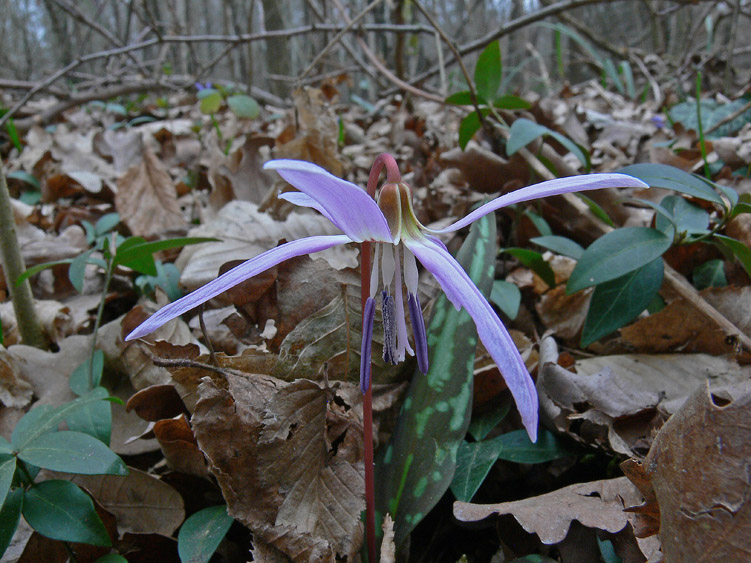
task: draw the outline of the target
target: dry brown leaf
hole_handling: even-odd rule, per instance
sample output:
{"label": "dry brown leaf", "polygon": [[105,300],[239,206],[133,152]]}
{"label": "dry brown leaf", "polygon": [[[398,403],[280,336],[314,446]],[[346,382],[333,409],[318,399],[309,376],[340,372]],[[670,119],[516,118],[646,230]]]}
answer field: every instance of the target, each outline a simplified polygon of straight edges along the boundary
{"label": "dry brown leaf", "polygon": [[751,556],[751,547],[747,541],[751,530],[751,513],[749,499],[748,461],[751,456],[751,444],[748,440],[747,430],[751,425],[751,386],[746,382],[718,396],[713,396],[706,385],[694,392],[678,412],[668,420],[658,435],[643,465],[649,478],[660,510],[660,535],[665,561],[747,561]]}
{"label": "dry brown leaf", "polygon": [[33,394],[33,390],[31,384],[22,378],[20,368],[17,362],[8,352],[4,346],[0,345],[0,402],[5,407],[21,408],[27,406],[31,400]]}
{"label": "dry brown leaf", "polygon": [[545,327],[560,338],[569,341],[574,339],[581,333],[587,314],[593,290],[591,288],[571,294],[567,294],[564,285],[560,285],[543,294],[535,307]]}
{"label": "dry brown leaf", "polygon": [[153,426],[153,431],[160,445],[168,466],[179,472],[200,477],[208,477],[208,470],[204,456],[198,447],[190,426],[184,414],[180,414],[176,417],[157,421]]}
{"label": "dry brown leaf", "polygon": [[90,475],[77,475],[69,476],[70,480],[90,491],[103,507],[116,516],[118,530],[121,536],[126,533],[155,533],[169,537],[178,529],[185,517],[183,499],[174,488],[155,477],[137,469],[130,467],[128,476]]}
{"label": "dry brown leaf", "polygon": [[597,481],[572,485],[546,494],[517,501],[494,504],[481,505],[456,501],[453,510],[455,518],[465,522],[475,522],[493,515],[511,514],[527,532],[537,534],[543,544],[555,544],[564,540],[571,524],[575,520],[587,527],[601,529],[615,534],[627,526],[629,520],[623,510],[623,502],[629,503],[640,502],[641,496],[637,490],[625,476],[614,479]]}
{"label": "dry brown leaf", "polygon": [[[58,301],[38,299],[34,301],[34,307],[42,332],[48,341],[58,343],[64,338],[74,333],[73,325],[69,308]],[[0,303],[0,324],[2,325],[4,342],[7,346],[21,342],[14,309],[11,302]]]}
{"label": "dry brown leaf", "polygon": [[166,168],[150,150],[144,149],[141,163],[130,168],[117,182],[118,190],[115,199],[115,205],[123,221],[134,235],[150,237],[172,229],[179,229],[185,227],[185,220],[180,210],[174,186]]}
{"label": "dry brown leaf", "polygon": [[[228,373],[222,388],[207,378],[197,388],[200,396],[192,421],[198,444],[211,461],[213,472],[220,484],[231,515],[247,525],[257,537],[285,553],[295,561],[334,561],[336,557],[354,558],[359,549],[363,533],[359,512],[364,508],[362,462],[341,459],[352,454],[353,448],[336,449],[331,435],[332,429],[341,432],[341,418],[354,416],[354,409],[348,409],[346,416],[328,407],[327,391],[313,381],[301,380],[287,384],[273,378],[259,375],[237,376]],[[354,427],[345,434],[358,434],[354,438],[361,439],[361,433],[354,430],[362,421],[351,420]],[[342,387],[334,387],[330,392],[336,393]]]}
{"label": "dry brown leaf", "polygon": [[112,159],[113,164],[116,174],[121,175],[140,160],[142,156],[142,144],[141,135],[132,129],[119,130],[105,129],[107,130],[97,132],[93,139],[93,148],[100,155],[106,158]]}
{"label": "dry brown leaf", "polygon": [[[641,352],[656,353],[677,350],[688,352],[703,352],[715,355],[731,354],[735,353],[735,343],[730,339],[713,323],[694,309],[689,303],[682,299],[677,299],[659,312],[639,320],[633,324],[621,329],[622,340],[624,344]],[[709,288],[702,291],[701,296],[746,334],[751,336],[751,287],[729,287]]]}
{"label": "dry brown leaf", "polygon": [[[181,284],[189,290],[193,290],[216,278],[221,266],[225,263],[234,260],[247,260],[276,246],[282,238],[290,241],[308,236],[340,233],[327,219],[316,213],[292,213],[285,222],[276,221],[268,215],[260,212],[254,203],[239,201],[234,201],[223,207],[214,220],[190,231],[190,236],[214,237],[221,239],[221,242],[185,247],[176,263],[177,267],[181,270]],[[324,258],[336,268],[353,267],[357,265],[355,250],[342,246],[315,254],[317,258]]]}
{"label": "dry brown leaf", "polygon": [[127,412],[133,411],[143,420],[156,422],[163,419],[172,418],[181,414],[185,411],[185,407],[174,386],[170,384],[163,384],[161,385],[153,385],[143,389],[133,394],[128,400],[125,406]]}
{"label": "dry brown leaf", "polygon": [[278,175],[265,172],[262,168],[264,159],[260,152],[261,147],[273,146],[275,140],[269,137],[247,136],[244,145],[236,149],[229,156],[225,156],[209,170],[209,180],[212,185],[212,192],[210,198],[210,202],[214,209],[219,210],[227,203],[233,200],[242,200],[260,204],[278,179]]}
{"label": "dry brown leaf", "polygon": [[517,153],[508,160],[479,145],[473,141],[469,141],[465,150],[455,148],[440,154],[441,163],[460,169],[472,189],[485,193],[492,193],[509,191],[505,186],[510,181],[522,184],[512,186],[512,189],[522,186],[529,178],[529,168],[524,159]]}
{"label": "dry brown leaf", "polygon": [[540,397],[541,414],[559,430],[587,444],[595,444],[637,457],[646,454],[654,432],[660,425],[665,416],[676,412],[689,395],[707,380],[711,381],[713,388],[730,385],[751,378],[751,367],[738,365],[729,359],[701,354],[623,355],[596,357],[577,361],[574,373],[556,364],[555,342],[548,336],[541,345],[541,365],[537,386]]}

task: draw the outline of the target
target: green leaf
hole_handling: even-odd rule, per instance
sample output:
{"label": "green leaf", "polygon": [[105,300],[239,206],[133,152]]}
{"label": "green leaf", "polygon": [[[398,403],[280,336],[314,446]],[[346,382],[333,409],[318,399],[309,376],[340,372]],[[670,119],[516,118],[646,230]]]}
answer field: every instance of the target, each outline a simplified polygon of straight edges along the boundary
{"label": "green leaf", "polygon": [[502,67],[500,47],[499,41],[492,41],[482,52],[479,57],[475,67],[474,78],[475,85],[478,95],[482,97],[486,100],[493,100],[496,96],[500,86],[502,71]]}
{"label": "green leaf", "polygon": [[[390,442],[381,451],[376,467],[377,509],[382,517],[387,511],[395,520],[395,543],[401,545],[420,520],[431,510],[449,487],[454,473],[457,450],[466,433],[471,413],[473,367],[477,333],[473,320],[464,309],[457,311],[442,294],[436,301],[428,328],[428,341],[431,364],[427,376],[417,373],[413,376]],[[456,258],[485,296],[490,293],[494,275],[496,230],[494,214],[490,214],[473,224],[468,236]]]}
{"label": "green leaf", "polygon": [[34,187],[37,191],[41,190],[40,181],[32,175],[22,170],[17,170],[7,174],[5,178],[19,180],[28,184]]}
{"label": "green leaf", "polygon": [[570,294],[582,289],[616,279],[653,261],[670,248],[672,241],[662,233],[654,229],[643,227],[627,227],[612,231],[597,240],[589,246],[578,262],[567,283],[566,291]]}
{"label": "green leaf", "polygon": [[19,287],[25,280],[34,275],[46,269],[59,265],[66,264],[70,264],[73,260],[72,258],[38,264],[29,268],[19,275],[15,282],[16,287]]}
{"label": "green leaf", "polygon": [[43,435],[56,430],[59,424],[79,408],[104,399],[108,397],[108,391],[101,386],[70,402],[55,408],[45,405],[40,406],[31,410],[16,424],[11,437],[11,441],[15,449],[20,450],[37,438]]}
{"label": "green leaf", "polygon": [[120,265],[128,267],[141,273],[153,276],[157,276],[157,271],[153,256],[154,253],[164,250],[196,244],[219,241],[219,239],[202,237],[182,237],[150,242],[139,242],[127,244],[131,239],[126,240],[117,250],[114,261],[114,265]]}
{"label": "green leaf", "polygon": [[694,269],[692,277],[694,286],[698,291],[709,287],[722,287],[727,286],[727,281],[724,269],[724,261],[720,259],[712,259],[698,266]]}
{"label": "green leaf", "polygon": [[109,446],[111,437],[112,417],[112,411],[109,401],[100,401],[84,406],[70,414],[66,419],[68,429],[90,435],[104,444]]}
{"label": "green leaf", "polygon": [[636,89],[631,64],[625,60],[620,62],[618,67],[620,72],[623,76],[625,82],[626,90],[628,95],[632,100],[636,98]]}
{"label": "green leaf", "polygon": [[740,214],[746,214],[751,213],[751,204],[744,202],[740,202],[735,206],[731,215],[731,218],[736,216]]}
{"label": "green leaf", "polygon": [[221,93],[216,90],[210,89],[204,89],[199,93],[200,105],[200,109],[201,113],[208,115],[216,113],[221,107],[223,100]]}
{"label": "green leaf", "polygon": [[650,263],[619,278],[597,285],[592,297],[582,333],[581,346],[584,347],[624,326],[635,318],[649,306],[662,285],[664,270],[663,258],[659,257]]}
{"label": "green leaf", "polygon": [[503,95],[496,98],[493,102],[493,106],[498,109],[516,110],[519,109],[529,109],[532,105],[522,98],[512,95]]}
{"label": "green leaf", "polygon": [[260,112],[260,107],[256,100],[247,95],[241,94],[239,95],[234,95],[227,98],[227,102],[230,109],[232,111],[240,118],[251,119],[257,118]]}
{"label": "green leaf", "polygon": [[519,248],[505,248],[501,252],[509,254],[515,257],[524,265],[532,270],[551,288],[555,286],[555,276],[553,271],[549,264],[544,259],[541,253],[529,249]]}
{"label": "green leaf", "polygon": [[608,215],[602,207],[589,197],[581,193],[575,193],[575,195],[581,199],[588,207],[590,211],[598,218],[609,226],[615,228],[616,226],[612,219]]}
{"label": "green leaf", "polygon": [[471,139],[478,132],[482,126],[478,113],[474,111],[470,113],[461,121],[459,129],[459,144],[461,149],[464,150]]}
{"label": "green leaf", "polygon": [[515,284],[501,280],[494,280],[490,297],[490,301],[501,309],[505,315],[509,317],[513,321],[517,316],[521,300],[521,293],[519,289]]}
{"label": "green leaf", "polygon": [[477,442],[471,442],[461,441],[457,453],[456,470],[450,488],[456,499],[460,501],[469,502],[482,484],[498,457],[498,445],[492,440]]}
{"label": "green leaf", "polygon": [[703,200],[723,205],[723,201],[719,194],[705,181],[698,176],[668,165],[647,163],[628,165],[617,172],[633,176],[643,181],[652,187],[657,187],[674,190]]}
{"label": "green leaf", "polygon": [[675,195],[668,195],[660,202],[660,206],[667,212],[672,220],[672,222],[662,214],[658,214],[655,219],[655,228],[669,236],[673,237],[673,224],[678,229],[678,233],[685,233],[689,235],[699,235],[707,233],[710,217],[708,213],[702,209],[692,204],[683,197]]}
{"label": "green leaf", "polygon": [[540,430],[536,444],[531,442],[526,430],[518,430],[504,434],[493,439],[499,447],[498,454],[498,459],[519,463],[535,464],[542,463],[569,456],[575,453],[557,438],[555,434],[546,430]]}
{"label": "green leaf", "polygon": [[12,143],[19,153],[23,151],[23,146],[20,140],[17,129],[15,125],[14,119],[11,117],[6,124],[6,129],[10,138]]}
{"label": "green leaf", "polygon": [[584,252],[584,248],[576,242],[568,238],[554,235],[547,236],[543,236],[530,239],[530,241],[556,253],[560,255],[571,257],[577,260],[580,259]]}
{"label": "green leaf", "polygon": [[68,271],[68,276],[71,283],[78,293],[83,293],[83,284],[85,276],[85,269],[89,259],[94,250],[93,248],[80,254],[71,261]]}
{"label": "green leaf", "polygon": [[18,456],[22,460],[37,466],[55,471],[91,475],[109,474],[114,475],[128,475],[128,470],[122,459],[99,440],[87,434],[73,431],[62,431],[41,435],[20,449]]}
{"label": "green leaf", "polygon": [[4,503],[0,509],[0,558],[4,554],[11,541],[19,523],[20,519],[25,491],[21,486],[9,492]]}
{"label": "green leaf", "polygon": [[11,454],[15,451],[14,450],[10,442],[7,441],[4,437],[0,436],[0,455],[3,454]]}
{"label": "green leaf", "polygon": [[713,241],[728,249],[738,258],[747,274],[751,277],[751,249],[743,243],[730,237],[722,235],[714,235]]}
{"label": "green leaf", "polygon": [[471,94],[469,91],[461,91],[451,95],[446,98],[445,103],[455,105],[473,105]]}
{"label": "green leaf", "polygon": [[[748,101],[748,97],[743,97],[727,103],[720,103],[713,99],[701,100],[701,117],[703,130],[710,129],[721,121],[743,108]],[[697,107],[695,99],[674,105],[668,112],[672,121],[680,123],[688,130],[698,131]],[[729,122],[722,125],[706,137],[710,139],[731,136],[738,131],[747,123],[751,122],[751,108]]]}
{"label": "green leaf", "polygon": [[16,468],[17,461],[15,456],[11,456],[0,464],[0,507],[4,503],[10,489]]}
{"label": "green leaf", "polygon": [[473,414],[468,430],[469,434],[477,441],[483,440],[491,430],[492,430],[503,420],[510,410],[511,404],[511,399],[507,397],[502,399],[490,409],[485,411],[478,415]]}
{"label": "green leaf", "polygon": [[183,524],[178,535],[178,552],[182,563],[208,563],[214,553],[234,521],[227,513],[227,508],[224,504],[203,509],[189,517]]}
{"label": "green leaf", "polygon": [[591,167],[588,154],[584,151],[574,142],[559,133],[526,118],[518,118],[512,125],[509,132],[509,136],[506,147],[507,154],[510,156],[539,137],[547,135],[553,137],[575,156],[588,171]]}
{"label": "green leaf", "polygon": [[109,213],[104,215],[97,220],[94,230],[96,235],[100,236],[112,230],[120,221],[120,217],[119,213]]}
{"label": "green leaf", "polygon": [[[94,351],[93,360],[89,357],[71,373],[69,380],[69,385],[72,391],[77,395],[81,396],[98,386],[102,378],[104,363],[104,352],[98,349]],[[89,369],[91,366],[91,374]]]}
{"label": "green leaf", "polygon": [[552,236],[552,231],[550,227],[543,217],[534,212],[529,209],[525,209],[524,214],[534,225],[538,231],[541,236]]}
{"label": "green leaf", "polygon": [[88,495],[72,482],[61,480],[48,480],[34,486],[26,492],[23,504],[23,516],[31,527],[42,535],[56,540],[110,547],[111,541],[103,523],[96,512],[92,501]]}

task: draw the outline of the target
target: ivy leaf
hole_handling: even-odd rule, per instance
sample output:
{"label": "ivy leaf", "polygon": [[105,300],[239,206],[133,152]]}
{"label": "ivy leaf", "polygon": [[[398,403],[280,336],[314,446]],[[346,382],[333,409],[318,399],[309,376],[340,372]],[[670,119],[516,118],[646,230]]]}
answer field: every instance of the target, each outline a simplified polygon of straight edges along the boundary
{"label": "ivy leaf", "polygon": [[227,513],[227,505],[218,505],[201,510],[192,515],[183,523],[178,535],[178,552],[182,563],[208,563],[217,548],[226,534],[234,520]]}
{"label": "ivy leaf", "polygon": [[727,286],[727,279],[724,270],[724,261],[720,259],[712,259],[698,266],[694,269],[692,277],[693,283],[697,290],[701,290],[710,287],[722,287]]}

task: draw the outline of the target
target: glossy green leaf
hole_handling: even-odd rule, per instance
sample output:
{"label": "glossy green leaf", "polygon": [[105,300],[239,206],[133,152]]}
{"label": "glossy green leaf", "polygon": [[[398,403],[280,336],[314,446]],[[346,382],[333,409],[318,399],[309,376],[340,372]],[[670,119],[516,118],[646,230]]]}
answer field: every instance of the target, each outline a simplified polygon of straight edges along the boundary
{"label": "glossy green leaf", "polygon": [[482,52],[479,57],[475,67],[474,78],[475,85],[478,95],[487,100],[493,100],[497,94],[501,83],[502,67],[500,47],[499,41],[492,41]]}
{"label": "glossy green leaf", "polygon": [[0,558],[2,557],[10,543],[19,524],[23,504],[24,494],[24,490],[21,486],[9,492],[4,503],[0,509]]}
{"label": "glossy green leaf", "polygon": [[525,118],[518,118],[512,125],[510,129],[506,149],[508,155],[510,156],[539,137],[546,135],[553,137],[575,156],[588,171],[591,167],[588,155],[575,143],[561,134],[535,122]]}
{"label": "glossy green leaf", "polygon": [[256,100],[249,96],[244,94],[230,96],[227,100],[228,105],[231,111],[241,118],[252,119],[257,118],[260,112],[260,107]]}
{"label": "glossy green leaf", "polygon": [[516,110],[521,109],[529,109],[532,105],[525,100],[517,96],[511,95],[503,95],[493,99],[493,106],[498,109]]}
{"label": "glossy green leaf", "polygon": [[103,523],[96,512],[92,501],[88,495],[72,482],[63,480],[48,480],[34,486],[26,492],[23,504],[23,516],[31,527],[42,535],[57,540],[101,546],[111,546],[111,541]]}
{"label": "glossy green leaf", "polygon": [[78,409],[84,406],[108,398],[108,391],[101,386],[70,402],[54,408],[44,404],[31,410],[16,424],[11,437],[12,444],[17,450],[21,450],[32,441],[43,435],[56,430],[59,424]]}
{"label": "glossy green leaf", "polygon": [[724,269],[724,261],[720,259],[712,259],[696,267],[693,272],[692,277],[694,287],[698,290],[701,290],[710,287],[722,287],[727,286],[727,280]]}
{"label": "glossy green leaf", "polygon": [[601,284],[597,285],[592,297],[582,333],[581,346],[586,347],[597,340],[624,326],[635,318],[649,306],[662,285],[664,270],[663,258],[659,257],[648,264],[623,276]]}
{"label": "glossy green leaf", "polygon": [[554,434],[546,430],[540,430],[537,442],[531,443],[526,430],[516,430],[497,437],[492,440],[498,444],[498,459],[519,463],[525,463],[529,464],[542,463],[569,456],[575,453],[572,449],[565,444]]}
{"label": "glossy green leaf", "polygon": [[112,411],[110,401],[99,401],[84,406],[70,414],[66,419],[68,429],[89,435],[106,445],[110,444],[112,425]]}
{"label": "glossy green leaf", "polygon": [[208,563],[214,553],[234,521],[227,513],[227,508],[224,504],[203,509],[189,517],[183,524],[178,535],[178,552],[182,563]]}
{"label": "glossy green leaf", "polygon": [[11,456],[0,464],[0,506],[2,506],[10,489],[15,471],[16,469],[17,461],[15,456]]}
{"label": "glossy green leaf", "polygon": [[698,235],[707,233],[709,224],[710,216],[706,211],[692,204],[683,197],[675,195],[669,195],[662,199],[660,205],[669,215],[672,221],[659,212],[655,219],[655,228],[669,236],[673,236],[673,224],[678,229],[678,233],[685,233],[689,235]]}
{"label": "glossy green leaf", "polygon": [[474,111],[470,113],[461,121],[459,129],[459,144],[462,150],[464,150],[471,139],[478,132],[482,126],[478,113]]}
{"label": "glossy green leaf", "polygon": [[700,199],[722,205],[723,201],[719,194],[705,181],[699,177],[669,165],[648,163],[641,163],[620,168],[617,172],[633,176],[643,181],[652,187],[657,187],[674,190]]}
{"label": "glossy green leaf", "polygon": [[460,501],[469,502],[475,494],[490,471],[493,465],[498,460],[498,445],[492,440],[477,442],[470,442],[462,441],[458,448],[457,455],[456,468],[450,488],[456,499]]}
{"label": "glossy green leaf", "polygon": [[542,254],[533,250],[521,248],[506,248],[501,251],[515,257],[524,265],[536,273],[549,287],[555,287],[555,276],[553,271],[549,264],[544,260]]}
{"label": "glossy green leaf", "polygon": [[723,235],[714,235],[713,240],[728,249],[737,257],[747,274],[751,277],[751,249],[743,243],[730,237]]}
{"label": "glossy green leaf", "polygon": [[209,88],[201,91],[199,95],[200,99],[200,110],[202,114],[209,115],[218,112],[221,107],[223,100],[221,93],[215,90],[209,92]]}
{"label": "glossy green leaf", "polygon": [[670,248],[672,240],[657,230],[644,227],[628,227],[612,231],[597,240],[589,246],[578,262],[568,281],[566,290],[569,294],[582,289],[616,279],[653,261]]}
{"label": "glossy green leaf", "polygon": [[15,170],[17,171],[9,172],[6,176],[6,178],[19,180],[28,184],[35,188],[38,192],[41,188],[39,180],[27,172],[20,170]]}
{"label": "glossy green leaf", "polygon": [[490,297],[490,301],[502,310],[504,314],[512,320],[516,319],[521,301],[521,293],[519,289],[515,284],[501,280],[494,280]]}
{"label": "glossy green leaf", "polygon": [[503,398],[498,400],[496,404],[491,408],[479,414],[473,414],[468,430],[469,434],[477,441],[483,440],[491,430],[492,430],[505,418],[509,411],[511,406],[511,400],[507,395]]}
{"label": "glossy green leaf", "polygon": [[60,431],[41,435],[20,449],[18,457],[24,461],[40,467],[56,471],[92,475],[106,474],[117,475],[128,475],[128,470],[122,459],[99,440],[87,434],[73,431]]}
{"label": "glossy green leaf", "polygon": [[446,98],[445,103],[453,105],[473,105],[471,94],[469,91],[461,91],[451,95]]}
{"label": "glossy green leaf", "polygon": [[88,358],[71,373],[69,380],[69,385],[72,391],[77,395],[83,395],[99,385],[102,377],[104,364],[104,352],[98,349],[94,351],[93,358]]}
{"label": "glossy green leaf", "polygon": [[12,454],[14,450],[12,444],[5,439],[4,437],[0,436],[0,455],[3,454]]}
{"label": "glossy green leaf", "polygon": [[[449,487],[454,473],[457,451],[469,424],[471,409],[474,354],[477,342],[477,332],[473,321],[464,309],[457,311],[442,294],[436,301],[427,330],[430,362],[429,372],[426,376],[416,372],[411,382],[390,442],[382,448],[376,468],[376,501],[379,514],[390,513],[395,522],[395,543],[401,545],[413,529],[433,507]],[[474,223],[456,258],[485,296],[489,294],[494,276],[496,230],[494,213]]]}
{"label": "glossy green leaf", "polygon": [[584,248],[576,242],[568,238],[554,235],[550,235],[548,236],[543,236],[530,239],[530,241],[536,244],[554,252],[560,255],[571,257],[577,260],[580,259],[584,252]]}
{"label": "glossy green leaf", "polygon": [[141,273],[153,276],[157,276],[157,271],[153,256],[154,253],[164,250],[208,242],[215,242],[219,240],[215,238],[197,237],[182,237],[177,238],[148,242],[138,242],[129,244],[123,243],[118,249],[114,261],[115,265],[120,265],[128,267]]}

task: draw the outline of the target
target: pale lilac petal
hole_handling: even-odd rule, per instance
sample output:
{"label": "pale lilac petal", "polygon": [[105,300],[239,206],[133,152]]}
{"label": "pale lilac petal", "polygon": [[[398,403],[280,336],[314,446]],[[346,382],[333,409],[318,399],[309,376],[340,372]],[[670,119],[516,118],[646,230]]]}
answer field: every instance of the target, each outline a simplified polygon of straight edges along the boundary
{"label": "pale lilac petal", "polygon": [[442,233],[453,232],[469,225],[480,218],[500,208],[530,200],[567,193],[606,188],[628,187],[645,189],[650,187],[640,180],[628,175],[614,173],[612,174],[595,174],[575,176],[555,179],[528,186],[499,197],[481,206],[458,221],[444,228],[436,230],[425,229],[432,233]]}
{"label": "pale lilac petal", "polygon": [[125,340],[132,340],[146,335],[173,319],[244,281],[290,258],[320,251],[339,245],[352,242],[346,235],[333,235],[331,236],[315,236],[292,241],[267,251],[255,257],[248,260],[186,296],[162,308],[129,334]]}
{"label": "pale lilac petal", "polygon": [[341,230],[343,230],[338,224],[337,226],[335,219],[315,200],[309,196],[301,192],[285,192],[278,195],[279,199],[285,200],[298,206],[311,208],[315,209]]}
{"label": "pale lilac petal", "polygon": [[272,160],[264,164],[265,170],[275,170],[290,184],[316,201],[326,212],[329,219],[355,242],[370,240],[385,242],[393,242],[389,227],[383,214],[374,199],[361,188],[347,181],[334,176],[319,166],[307,162],[294,160]]}
{"label": "pale lilac petal", "polygon": [[525,427],[532,441],[536,441],[538,420],[538,399],[534,383],[513,341],[502,323],[490,305],[457,261],[447,252],[431,241],[404,240],[404,242],[424,266],[437,280],[450,301],[459,309],[462,305],[474,320],[480,338],[501,372],[513,396]]}

